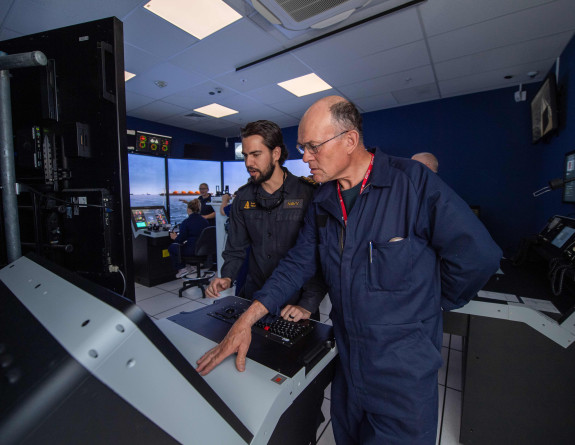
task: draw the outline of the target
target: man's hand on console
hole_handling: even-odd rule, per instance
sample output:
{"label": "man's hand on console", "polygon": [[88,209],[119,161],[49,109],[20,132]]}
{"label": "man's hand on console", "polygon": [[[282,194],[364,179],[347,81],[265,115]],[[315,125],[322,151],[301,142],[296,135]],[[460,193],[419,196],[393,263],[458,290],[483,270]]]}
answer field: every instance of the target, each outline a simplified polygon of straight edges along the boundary
{"label": "man's hand on console", "polygon": [[206,295],[211,298],[216,298],[220,296],[220,292],[227,289],[231,287],[232,282],[231,278],[216,278],[212,280],[206,290]]}
{"label": "man's hand on console", "polygon": [[269,312],[259,301],[255,300],[251,305],[238,319],[234,324],[226,336],[219,345],[213,348],[203,355],[197,362],[198,366],[196,370],[203,376],[207,375],[212,370],[227,357],[234,353],[237,353],[236,362],[236,368],[242,373],[245,369],[246,356],[251,342],[251,328],[254,323]]}
{"label": "man's hand on console", "polygon": [[282,310],[280,314],[283,319],[296,322],[300,320],[310,319],[311,312],[300,306],[296,305],[286,305]]}

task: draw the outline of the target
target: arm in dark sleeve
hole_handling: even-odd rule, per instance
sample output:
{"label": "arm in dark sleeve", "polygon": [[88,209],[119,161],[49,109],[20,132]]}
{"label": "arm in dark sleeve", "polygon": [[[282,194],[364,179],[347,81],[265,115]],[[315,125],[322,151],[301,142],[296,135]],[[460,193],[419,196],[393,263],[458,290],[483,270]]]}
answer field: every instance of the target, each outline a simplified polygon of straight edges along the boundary
{"label": "arm in dark sleeve", "polygon": [[317,244],[317,234],[315,220],[315,210],[311,204],[306,214],[303,225],[300,231],[295,245],[290,249],[261,289],[255,293],[253,298],[263,304],[269,312],[276,315],[280,313],[281,309],[288,301],[290,297],[304,285],[319,269],[317,264],[319,260]]}
{"label": "arm in dark sleeve", "polygon": [[323,274],[321,272],[321,267],[317,266],[315,275],[303,285],[303,292],[298,304],[300,306],[312,313],[312,314],[317,311],[328,290],[328,288],[323,278]]}
{"label": "arm in dark sleeve", "polygon": [[441,305],[444,310],[451,310],[461,307],[470,301],[493,274],[498,270],[502,253],[500,249],[493,240],[485,227],[462,199],[437,177],[430,173],[427,177],[420,215],[421,223],[428,225],[430,243],[440,258],[441,288]]}
{"label": "arm in dark sleeve", "polygon": [[221,278],[225,277],[229,278],[234,282],[244,262],[246,255],[246,250],[250,245],[250,237],[242,214],[239,208],[241,200],[237,199],[233,201],[229,221],[228,235],[225,248],[222,254],[224,261],[221,271]]}
{"label": "arm in dark sleeve", "polygon": [[174,240],[174,242],[181,244],[183,244],[190,236],[190,222],[188,218],[186,219],[180,223],[178,235],[177,236]]}

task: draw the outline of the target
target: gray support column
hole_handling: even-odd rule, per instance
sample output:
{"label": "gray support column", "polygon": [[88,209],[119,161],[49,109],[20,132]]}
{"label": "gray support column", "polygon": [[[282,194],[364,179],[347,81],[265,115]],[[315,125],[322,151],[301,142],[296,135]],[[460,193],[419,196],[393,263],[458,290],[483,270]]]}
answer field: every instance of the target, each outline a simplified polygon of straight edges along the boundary
{"label": "gray support column", "polygon": [[6,237],[7,257],[8,262],[13,262],[21,256],[20,236],[16,190],[16,186],[12,124],[10,85],[10,74],[8,69],[39,65],[45,65],[47,61],[46,56],[42,53],[37,51],[29,53],[10,55],[0,52],[0,164],[5,233]]}

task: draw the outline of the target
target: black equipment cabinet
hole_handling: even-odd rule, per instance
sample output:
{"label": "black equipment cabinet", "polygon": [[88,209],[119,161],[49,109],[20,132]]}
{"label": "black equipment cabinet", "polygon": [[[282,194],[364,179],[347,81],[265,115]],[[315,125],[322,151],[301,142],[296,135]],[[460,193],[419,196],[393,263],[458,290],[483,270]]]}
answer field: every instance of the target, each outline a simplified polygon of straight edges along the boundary
{"label": "black equipment cabinet", "polygon": [[167,232],[157,234],[161,236],[154,237],[143,234],[132,239],[133,247],[134,273],[136,282],[148,287],[152,287],[175,279],[175,275],[177,271],[173,269],[171,260],[167,250],[172,241]]}
{"label": "black equipment cabinet", "polygon": [[466,444],[572,444],[575,437],[575,359],[575,349],[562,347],[524,323],[478,316],[470,316],[466,351],[460,442]]}
{"label": "black equipment cabinet", "polygon": [[[474,444],[572,444],[575,436],[575,378],[575,335],[573,311],[575,300],[570,279],[565,280],[562,293],[554,296],[546,272],[547,263],[543,254],[537,254],[538,245],[530,244],[529,249],[533,255],[523,255],[524,260],[519,264],[508,259],[501,260],[501,271],[490,279],[482,290],[501,295],[512,295],[520,298],[523,303],[490,299],[488,294],[480,294],[468,305],[453,313],[445,313],[444,332],[463,336],[463,385],[460,442],[467,445]],[[524,307],[526,299],[552,302],[559,312],[541,312]]]}
{"label": "black equipment cabinet", "polygon": [[15,159],[16,181],[20,187],[18,198],[18,214],[23,254],[34,252],[109,289],[135,300],[129,205],[128,159],[126,145],[126,129],[124,75],[123,26],[117,18],[108,18],[0,42],[0,50],[10,55],[38,50],[44,53],[48,61],[46,66],[11,70],[11,100]]}

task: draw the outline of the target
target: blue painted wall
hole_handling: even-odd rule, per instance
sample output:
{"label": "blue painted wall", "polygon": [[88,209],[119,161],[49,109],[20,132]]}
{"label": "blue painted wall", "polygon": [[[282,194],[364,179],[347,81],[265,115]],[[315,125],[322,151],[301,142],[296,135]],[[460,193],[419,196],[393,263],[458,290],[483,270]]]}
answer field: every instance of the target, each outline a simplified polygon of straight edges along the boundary
{"label": "blue painted wall", "polygon": [[[575,99],[575,38],[573,38],[560,58],[558,81],[560,116],[560,126],[558,135],[539,147],[542,153],[539,182],[544,185],[550,179],[562,176],[565,153],[575,150],[575,119],[574,115]],[[575,207],[571,204],[561,204],[561,189],[547,193],[538,199],[537,217],[542,220],[556,214],[575,217]]]}

